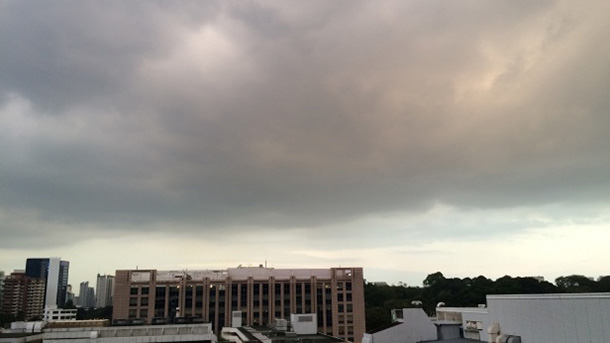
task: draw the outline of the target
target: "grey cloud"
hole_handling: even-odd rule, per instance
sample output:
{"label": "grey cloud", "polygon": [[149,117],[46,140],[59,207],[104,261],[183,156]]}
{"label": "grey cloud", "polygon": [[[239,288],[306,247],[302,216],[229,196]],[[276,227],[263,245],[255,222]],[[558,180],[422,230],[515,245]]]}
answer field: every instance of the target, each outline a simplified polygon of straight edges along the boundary
{"label": "grey cloud", "polygon": [[[33,210],[56,221],[84,223],[142,223],[181,221],[200,224],[202,229],[243,224],[276,227],[313,227],[383,212],[420,211],[439,201],[467,208],[490,208],[568,202],[601,202],[610,189],[606,179],[610,166],[604,157],[608,148],[608,52],[603,43],[605,20],[597,15],[603,8],[584,9],[572,15],[569,2],[466,4],[452,7],[444,2],[385,3],[373,6],[360,3],[274,7],[264,4],[189,4],[188,8],[140,3],[80,4],[40,10],[26,23],[27,3],[8,2],[0,13],[0,37],[3,69],[9,70],[0,80],[5,112],[16,94],[32,105],[20,118],[38,118],[55,113],[54,127],[41,120],[30,135],[1,137],[3,165],[0,205],[4,209]],[[593,1],[590,6],[607,6]]]}

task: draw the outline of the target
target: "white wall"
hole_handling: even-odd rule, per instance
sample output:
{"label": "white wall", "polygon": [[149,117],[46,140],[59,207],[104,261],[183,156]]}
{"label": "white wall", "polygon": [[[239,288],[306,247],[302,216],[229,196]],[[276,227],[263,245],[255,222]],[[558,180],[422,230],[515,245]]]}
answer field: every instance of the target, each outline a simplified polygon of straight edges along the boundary
{"label": "white wall", "polygon": [[501,334],[521,336],[522,343],[610,343],[610,293],[590,293],[588,294],[564,294],[487,296],[487,300],[490,322],[500,322]]}
{"label": "white wall", "polygon": [[45,307],[57,306],[57,301],[59,278],[60,262],[60,258],[49,258],[49,268],[47,278],[46,294]]}
{"label": "white wall", "polygon": [[372,334],[366,334],[362,342],[377,343],[414,343],[424,341],[437,340],[437,331],[436,327],[431,320],[421,308],[410,308],[408,309],[403,309],[403,318],[404,322],[400,324]]}
{"label": "white wall", "polygon": [[489,327],[492,323],[489,319],[489,316],[487,312],[470,312],[466,311],[462,313],[462,327],[466,329],[466,322],[469,321],[482,322],[482,330],[479,330],[480,338],[481,341],[488,342],[489,336],[487,331]]}
{"label": "white wall", "polygon": [[314,312],[309,314],[291,314],[290,319],[293,331],[297,334],[301,335],[310,334],[317,334],[317,316]]}

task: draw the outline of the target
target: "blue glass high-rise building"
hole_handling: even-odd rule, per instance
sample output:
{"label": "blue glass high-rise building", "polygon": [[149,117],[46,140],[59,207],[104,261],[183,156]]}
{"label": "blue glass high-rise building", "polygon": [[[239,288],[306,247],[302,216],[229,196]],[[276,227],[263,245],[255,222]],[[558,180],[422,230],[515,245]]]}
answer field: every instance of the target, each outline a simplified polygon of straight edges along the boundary
{"label": "blue glass high-rise building", "polygon": [[68,283],[69,261],[61,261],[60,258],[29,258],[26,262],[26,276],[34,278],[43,278],[46,280],[45,295],[44,303],[45,307],[51,307],[56,306],[62,309],[66,301]]}

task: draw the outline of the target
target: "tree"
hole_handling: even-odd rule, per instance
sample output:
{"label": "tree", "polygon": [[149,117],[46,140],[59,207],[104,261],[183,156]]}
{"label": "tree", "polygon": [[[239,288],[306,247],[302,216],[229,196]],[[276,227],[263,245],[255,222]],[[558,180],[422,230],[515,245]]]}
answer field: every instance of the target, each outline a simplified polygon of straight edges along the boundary
{"label": "tree", "polygon": [[431,287],[438,284],[442,283],[446,280],[442,273],[440,271],[429,275],[424,279],[423,283],[424,287]]}
{"label": "tree", "polygon": [[582,275],[570,275],[568,276],[563,276],[556,278],[555,282],[558,288],[563,292],[577,293],[590,292],[594,290],[596,282]]}
{"label": "tree", "polygon": [[67,301],[66,302],[64,306],[64,309],[76,309],[76,306],[74,304],[72,299],[71,299]]}

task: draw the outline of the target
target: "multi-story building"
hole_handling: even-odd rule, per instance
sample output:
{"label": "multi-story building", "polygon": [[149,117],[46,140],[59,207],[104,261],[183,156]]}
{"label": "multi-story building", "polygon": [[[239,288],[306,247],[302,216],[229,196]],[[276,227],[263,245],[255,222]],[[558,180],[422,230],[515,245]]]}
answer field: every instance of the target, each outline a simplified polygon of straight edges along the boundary
{"label": "multi-story building", "polygon": [[114,276],[110,275],[102,275],[98,274],[97,277],[96,289],[95,306],[97,308],[112,306],[112,299],[114,292]]}
{"label": "multi-story building", "polygon": [[66,294],[66,303],[71,302],[73,306],[74,305],[76,304],[75,301],[76,301],[75,296],[72,290],[72,286],[69,284],[68,283]]}
{"label": "multi-story building", "polygon": [[265,325],[273,322],[275,318],[290,320],[290,314],[309,313],[317,313],[317,331],[354,342],[360,342],[365,329],[364,300],[364,284],[362,268],[298,269],[261,268],[237,268],[213,271],[168,271],[146,270],[117,270],[115,280],[115,291],[113,303],[113,319],[141,319],[148,323],[154,323],[157,317],[169,320],[181,317],[195,317],[211,323],[217,335],[223,327],[232,325],[234,311],[241,311],[243,325]]}
{"label": "multi-story building", "polygon": [[78,299],[79,299],[78,305],[80,305],[80,307],[87,308],[95,307],[95,292],[93,288],[89,287],[89,283],[90,282],[86,281],[80,283],[79,291],[79,295]]}
{"label": "multi-story building", "polygon": [[44,307],[57,307],[61,308],[65,305],[67,292],[68,281],[69,261],[61,261],[60,258],[29,258],[26,262],[26,268],[25,275],[31,278],[41,278],[46,280],[44,303]]}
{"label": "multi-story building", "polygon": [[0,303],[0,312],[14,317],[21,320],[27,320],[41,317],[43,312],[45,285],[45,280],[40,278],[28,278],[23,270],[19,270],[12,273],[4,280],[4,289],[3,296]]}
{"label": "multi-story building", "polygon": [[5,275],[5,272],[1,270],[0,271],[0,300],[1,302],[3,291]]}

